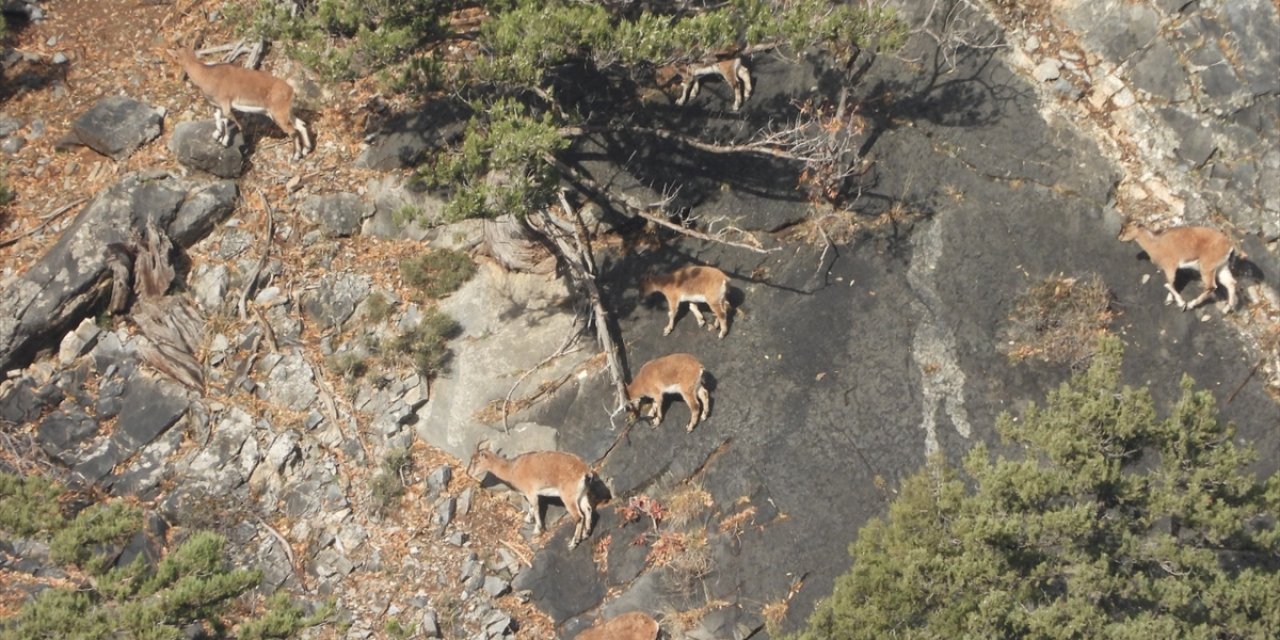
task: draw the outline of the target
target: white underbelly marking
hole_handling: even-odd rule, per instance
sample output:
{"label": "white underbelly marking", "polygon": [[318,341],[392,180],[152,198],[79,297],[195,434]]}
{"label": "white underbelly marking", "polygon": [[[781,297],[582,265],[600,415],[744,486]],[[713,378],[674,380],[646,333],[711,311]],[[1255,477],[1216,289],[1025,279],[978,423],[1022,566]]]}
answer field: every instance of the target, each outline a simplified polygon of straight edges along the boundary
{"label": "white underbelly marking", "polygon": [[238,111],[249,113],[265,113],[268,111],[265,107],[255,104],[245,104],[234,101],[232,103],[232,108]]}

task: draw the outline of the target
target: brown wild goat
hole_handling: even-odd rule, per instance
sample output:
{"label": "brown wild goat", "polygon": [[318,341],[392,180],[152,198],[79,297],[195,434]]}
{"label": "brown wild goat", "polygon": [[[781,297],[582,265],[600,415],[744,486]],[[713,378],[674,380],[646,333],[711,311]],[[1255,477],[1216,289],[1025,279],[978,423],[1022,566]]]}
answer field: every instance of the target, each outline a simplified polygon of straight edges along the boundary
{"label": "brown wild goat", "polygon": [[663,332],[664,336],[670,334],[674,327],[679,306],[686,301],[699,326],[704,326],[704,318],[697,303],[706,303],[714,315],[715,322],[711,328],[719,328],[719,338],[724,338],[728,329],[728,315],[731,308],[728,299],[728,277],[719,269],[707,266],[686,266],[669,274],[649,276],[641,280],[641,302],[656,292],[661,292],[668,302],[668,322]]}
{"label": "brown wild goat", "polygon": [[194,50],[184,48],[176,51],[170,49],[169,54],[176,59],[185,73],[215,107],[215,139],[225,146],[231,144],[231,133],[227,124],[228,117],[241,130],[241,125],[234,112],[265,113],[294,143],[293,161],[297,161],[313,148],[304,122],[293,115],[294,90],[288,83],[266,72],[231,64],[206,64],[197,59]]}
{"label": "brown wild goat", "polygon": [[526,453],[509,459],[491,451],[477,449],[468,468],[469,475],[480,480],[490,473],[513,488],[524,496],[529,505],[530,511],[525,520],[535,522],[535,536],[543,531],[544,525],[539,506],[540,497],[556,497],[561,499],[569,515],[575,523],[574,533],[568,548],[573,549],[590,534],[595,511],[590,498],[589,485],[595,475],[584,461],[574,454],[556,451],[539,451]]}
{"label": "brown wild goat", "polygon": [[[715,56],[714,60],[672,65],[659,70],[659,77],[667,77],[673,81],[678,76],[680,80],[679,95],[674,104],[682,107],[699,94],[704,78],[718,75],[727,83],[733,95],[732,111],[738,111],[744,102],[750,98],[753,92],[753,83],[750,71],[738,54],[723,54]],[[668,81],[659,83],[665,87]]]}
{"label": "brown wild goat", "polygon": [[576,636],[575,640],[655,640],[660,630],[658,623],[651,615],[638,611],[634,611],[616,616],[608,620],[599,622]]}
{"label": "brown wild goat", "polygon": [[652,399],[653,408],[653,424],[655,428],[662,423],[663,415],[663,397],[669,393],[678,393],[691,410],[691,417],[685,431],[691,432],[700,420],[707,417],[710,406],[710,396],[703,383],[704,367],[694,356],[684,353],[677,353],[654,359],[644,364],[626,389],[627,400],[614,414],[626,408],[638,414],[644,398]]}
{"label": "brown wild goat", "polygon": [[[1134,221],[1126,221],[1117,238],[1122,241],[1136,241],[1165,276],[1167,292],[1166,304],[1176,300],[1179,307],[1184,310],[1193,309],[1207,299],[1215,292],[1218,280],[1227,287],[1228,299],[1224,312],[1229,314],[1236,304],[1236,281],[1230,269],[1230,264],[1236,251],[1231,240],[1222,232],[1212,228],[1192,226],[1173,227],[1157,234]],[[1199,272],[1204,285],[1203,293],[1191,302],[1186,302],[1175,288],[1176,273],[1179,268],[1195,269]]]}

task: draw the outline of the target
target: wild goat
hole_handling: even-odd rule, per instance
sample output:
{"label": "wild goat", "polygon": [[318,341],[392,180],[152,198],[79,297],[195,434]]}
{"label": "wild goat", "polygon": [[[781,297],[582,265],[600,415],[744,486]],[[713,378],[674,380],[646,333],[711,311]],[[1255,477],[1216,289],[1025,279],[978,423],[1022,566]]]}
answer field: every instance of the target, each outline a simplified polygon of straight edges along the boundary
{"label": "wild goat", "polygon": [[680,303],[687,302],[699,326],[704,326],[704,318],[697,303],[706,303],[714,315],[715,323],[711,328],[719,327],[719,338],[724,338],[728,329],[728,313],[731,308],[727,298],[728,290],[728,277],[717,268],[704,266],[689,266],[678,269],[670,274],[649,276],[642,280],[640,289],[642,302],[656,292],[661,292],[668,302],[668,322],[663,332],[664,337],[673,330]]}
{"label": "wild goat", "polygon": [[540,451],[527,453],[508,459],[491,451],[477,449],[467,471],[472,477],[483,479],[486,474],[491,474],[520,492],[529,504],[530,513],[525,520],[535,522],[535,536],[543,531],[544,525],[539,506],[539,497],[556,497],[561,499],[568,513],[575,523],[574,534],[569,543],[569,548],[573,549],[588,536],[593,525],[594,511],[589,492],[589,485],[596,476],[587,464],[576,455],[557,451]]}
{"label": "wild goat", "polygon": [[577,635],[575,640],[655,640],[660,630],[658,623],[651,615],[637,611],[622,614],[596,624]]}
{"label": "wild goat", "polygon": [[312,143],[304,122],[293,115],[294,90],[288,83],[266,72],[231,64],[206,64],[197,59],[194,49],[169,50],[185,73],[215,107],[215,139],[225,146],[231,145],[231,133],[227,124],[228,117],[239,129],[243,129],[234,112],[265,113],[294,143],[293,161],[297,161],[312,149]]}
{"label": "wild goat", "polygon": [[654,428],[661,424],[663,417],[663,397],[669,393],[678,393],[690,409],[692,415],[685,431],[691,432],[700,420],[706,418],[710,407],[709,393],[703,384],[704,367],[693,355],[678,352],[655,359],[644,364],[626,389],[627,401],[613,413],[626,409],[638,414],[643,400],[647,398],[651,400],[654,408],[652,417]]}
{"label": "wild goat", "polygon": [[744,102],[750,98],[753,92],[753,82],[750,72],[739,55],[718,55],[713,63],[698,62],[676,66],[672,71],[681,77],[680,95],[676,101],[676,106],[682,106],[699,94],[703,80],[706,76],[719,75],[731,89],[734,97],[732,111],[738,111]]}
{"label": "wild goat", "polygon": [[[1230,270],[1230,264],[1236,251],[1231,240],[1224,234],[1216,229],[1192,226],[1174,227],[1156,234],[1134,221],[1126,221],[1117,237],[1121,242],[1136,241],[1165,276],[1167,293],[1166,304],[1175,300],[1182,310],[1193,309],[1211,296],[1216,290],[1216,282],[1220,280],[1227,287],[1228,299],[1224,313],[1230,313],[1236,303],[1236,281]],[[1200,296],[1189,303],[1185,302],[1175,287],[1176,273],[1179,268],[1195,269],[1199,272],[1204,284],[1204,289]]]}

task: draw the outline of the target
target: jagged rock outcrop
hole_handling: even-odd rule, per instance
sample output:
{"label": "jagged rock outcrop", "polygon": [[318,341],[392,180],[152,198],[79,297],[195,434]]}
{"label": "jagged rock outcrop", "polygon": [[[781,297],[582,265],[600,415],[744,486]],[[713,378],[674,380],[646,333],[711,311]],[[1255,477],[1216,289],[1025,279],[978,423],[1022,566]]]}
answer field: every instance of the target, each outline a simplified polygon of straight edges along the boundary
{"label": "jagged rock outcrop", "polygon": [[108,245],[127,242],[150,222],[162,228],[179,244],[188,245],[204,235],[232,210],[237,192],[236,184],[229,182],[200,182],[183,179],[161,172],[129,175],[99,195],[85,207],[45,255],[0,294],[0,371],[26,364],[38,349],[50,346],[69,328],[91,313],[105,298],[109,280]]}

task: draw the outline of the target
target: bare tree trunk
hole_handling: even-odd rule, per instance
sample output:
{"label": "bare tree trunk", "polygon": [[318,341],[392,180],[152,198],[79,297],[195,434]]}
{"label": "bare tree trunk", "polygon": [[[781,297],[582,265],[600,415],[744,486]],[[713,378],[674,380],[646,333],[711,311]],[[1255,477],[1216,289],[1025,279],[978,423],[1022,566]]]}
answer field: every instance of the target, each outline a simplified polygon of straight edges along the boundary
{"label": "bare tree trunk", "polygon": [[529,228],[523,220],[509,214],[492,220],[485,220],[483,224],[484,241],[490,256],[509,270],[537,273],[546,273],[553,267],[547,264],[550,253],[543,240]]}
{"label": "bare tree trunk", "polygon": [[548,211],[541,212],[541,228],[536,229],[547,237],[562,261],[569,270],[570,275],[587,293],[593,312],[597,337],[601,350],[605,354],[607,363],[614,385],[619,407],[626,402],[625,372],[619,350],[613,339],[612,324],[595,279],[597,273],[595,261],[580,213],[569,204],[562,191],[560,197],[563,209],[574,217],[575,223],[571,225],[555,217]]}

